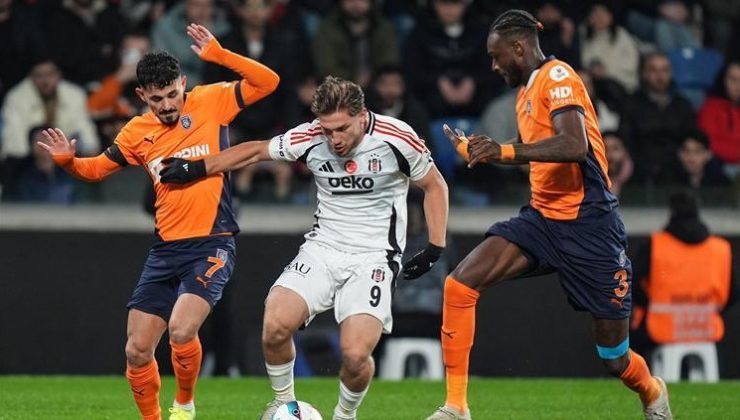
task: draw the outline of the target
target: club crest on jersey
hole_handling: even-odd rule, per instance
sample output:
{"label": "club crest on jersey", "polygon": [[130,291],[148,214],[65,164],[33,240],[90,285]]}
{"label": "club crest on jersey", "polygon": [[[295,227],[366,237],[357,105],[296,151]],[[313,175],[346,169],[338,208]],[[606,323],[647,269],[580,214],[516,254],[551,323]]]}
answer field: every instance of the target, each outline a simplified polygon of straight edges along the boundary
{"label": "club crest on jersey", "polygon": [[372,172],[373,173],[377,173],[381,171],[382,167],[382,163],[379,155],[375,154],[372,154],[368,162],[368,171]]}
{"label": "club crest on jersey", "polygon": [[225,262],[228,261],[228,255],[227,251],[223,249],[217,248],[216,258],[220,259],[220,260]]}
{"label": "club crest on jersey", "polygon": [[551,79],[557,82],[559,82],[567,78],[568,77],[568,73],[566,69],[562,66],[560,65],[556,65],[550,69],[549,75]]}
{"label": "club crest on jersey", "polygon": [[531,99],[528,99],[527,102],[526,107],[526,111],[527,115],[530,115],[531,113],[532,106]]}
{"label": "club crest on jersey", "polygon": [[191,126],[192,125],[192,121],[190,117],[186,115],[181,117],[181,124],[184,129],[189,129]]}
{"label": "club crest on jersey", "polygon": [[385,270],[382,268],[377,268],[372,270],[371,279],[375,281],[376,282],[381,282],[385,280]]}
{"label": "club crest on jersey", "polygon": [[353,160],[349,160],[345,162],[344,167],[345,171],[350,174],[352,174],[356,172],[358,167],[357,163]]}

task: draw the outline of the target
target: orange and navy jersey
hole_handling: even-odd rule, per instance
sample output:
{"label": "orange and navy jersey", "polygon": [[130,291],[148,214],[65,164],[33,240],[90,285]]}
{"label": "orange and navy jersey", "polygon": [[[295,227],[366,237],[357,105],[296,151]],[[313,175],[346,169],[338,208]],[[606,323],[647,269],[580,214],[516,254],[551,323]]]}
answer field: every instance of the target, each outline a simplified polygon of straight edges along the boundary
{"label": "orange and navy jersey", "polygon": [[195,87],[192,91],[187,93],[179,121],[171,127],[162,123],[153,113],[149,112],[134,118],[125,125],[115,140],[115,144],[120,152],[107,153],[110,158],[122,165],[131,164],[145,167],[154,184],[156,196],[156,231],[162,240],[167,241],[214,235],[235,233],[239,230],[231,203],[229,175],[218,173],[186,185],[164,184],[159,182],[159,173],[162,168],[161,160],[171,156],[189,159],[195,159],[218,153],[229,147],[228,124],[245,105],[240,87],[243,81],[229,83],[225,82]]}
{"label": "orange and navy jersey", "polygon": [[519,132],[522,143],[535,143],[555,135],[552,119],[559,113],[572,110],[582,113],[588,142],[588,153],[585,161],[568,163],[530,162],[530,179],[532,194],[531,205],[549,219],[560,220],[571,220],[591,214],[594,210],[601,211],[609,211],[617,206],[617,199],[609,190],[611,185],[608,175],[608,166],[605,153],[605,147],[599,131],[596,113],[582,81],[573,69],[566,63],[549,57],[540,68],[532,73],[526,86],[518,91],[516,107]]}

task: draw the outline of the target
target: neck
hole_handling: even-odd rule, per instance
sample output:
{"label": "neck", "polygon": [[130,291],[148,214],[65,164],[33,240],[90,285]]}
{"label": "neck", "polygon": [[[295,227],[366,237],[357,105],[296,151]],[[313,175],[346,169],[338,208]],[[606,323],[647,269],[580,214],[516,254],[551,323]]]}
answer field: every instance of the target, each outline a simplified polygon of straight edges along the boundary
{"label": "neck", "polygon": [[522,83],[525,87],[530,78],[532,73],[542,65],[546,59],[546,58],[542,52],[538,47],[525,61],[525,69],[523,73],[523,78]]}

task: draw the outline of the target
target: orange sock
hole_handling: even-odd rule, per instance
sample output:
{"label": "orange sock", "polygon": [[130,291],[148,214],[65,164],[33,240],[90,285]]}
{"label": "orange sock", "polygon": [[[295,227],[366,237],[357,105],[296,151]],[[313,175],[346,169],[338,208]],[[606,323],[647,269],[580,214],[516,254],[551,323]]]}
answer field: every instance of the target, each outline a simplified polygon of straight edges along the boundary
{"label": "orange sock", "polygon": [[643,404],[647,405],[655,400],[659,395],[661,391],[658,382],[653,378],[649,369],[645,361],[641,356],[630,349],[629,352],[630,361],[627,367],[621,375],[622,382],[629,388],[638,393]]}
{"label": "orange sock", "polygon": [[161,387],[161,382],[156,361],[155,360],[140,368],[135,368],[129,365],[127,367],[126,376],[130,384],[134,399],[144,420],[161,420],[161,411],[159,403],[159,391]]}
{"label": "orange sock", "polygon": [[193,401],[194,397],[194,391],[201,365],[202,357],[202,350],[199,338],[197,336],[192,340],[183,344],[177,344],[171,341],[172,354],[171,355],[173,368],[175,373],[177,385],[176,401],[180,404],[186,404]]}
{"label": "orange sock", "polygon": [[468,410],[467,401],[467,393],[469,358],[469,354],[473,344],[475,328],[475,314],[476,306],[480,293],[459,282],[452,277],[448,275],[444,290],[443,321],[441,336],[444,363],[446,367],[446,373],[447,397],[445,405],[463,412]]}

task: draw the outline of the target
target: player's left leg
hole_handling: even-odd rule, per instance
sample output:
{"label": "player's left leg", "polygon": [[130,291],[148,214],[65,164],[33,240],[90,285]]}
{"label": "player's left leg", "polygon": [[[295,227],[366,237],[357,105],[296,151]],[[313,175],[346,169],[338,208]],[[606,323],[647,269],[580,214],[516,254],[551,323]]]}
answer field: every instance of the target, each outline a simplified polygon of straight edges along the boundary
{"label": "player's left leg", "polygon": [[335,408],[333,420],[355,419],[357,410],[368,390],[370,381],[374,374],[375,368],[374,360],[371,355],[379,340],[384,327],[379,319],[369,314],[356,314],[348,317],[340,323],[340,346],[342,354],[342,364],[340,372],[340,385],[339,400]]}
{"label": "player's left leg", "polygon": [[643,406],[646,419],[671,419],[672,417],[668,401],[668,394],[665,384],[661,379],[653,377],[644,359],[638,354],[629,348],[629,319],[595,319],[593,323],[593,332],[597,345],[598,354],[610,375],[621,379],[626,386],[638,394]]}

